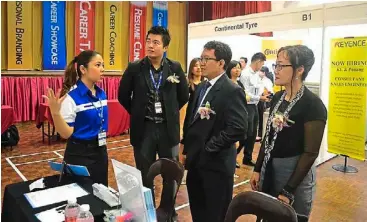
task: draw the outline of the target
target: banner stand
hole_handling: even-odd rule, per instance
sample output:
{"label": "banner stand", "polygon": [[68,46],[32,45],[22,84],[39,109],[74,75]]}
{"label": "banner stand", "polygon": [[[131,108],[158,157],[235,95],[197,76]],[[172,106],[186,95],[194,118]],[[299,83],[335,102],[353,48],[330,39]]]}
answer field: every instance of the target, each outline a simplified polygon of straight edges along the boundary
{"label": "banner stand", "polygon": [[340,155],[345,157],[344,165],[342,164],[336,164],[332,166],[333,169],[340,172],[349,173],[357,173],[358,171],[359,170],[355,167],[348,165],[347,164],[347,160],[348,156],[344,155]]}

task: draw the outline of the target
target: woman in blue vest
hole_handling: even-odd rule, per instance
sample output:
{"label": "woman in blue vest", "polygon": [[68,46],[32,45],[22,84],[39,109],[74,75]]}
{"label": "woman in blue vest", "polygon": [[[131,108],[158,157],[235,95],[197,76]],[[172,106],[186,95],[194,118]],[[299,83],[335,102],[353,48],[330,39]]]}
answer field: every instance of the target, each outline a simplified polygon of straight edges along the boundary
{"label": "woman in blue vest", "polygon": [[94,51],[83,51],[70,62],[65,71],[65,76],[62,90],[60,95],[55,95],[52,89],[48,89],[47,96],[44,96],[48,101],[56,130],[62,137],[68,140],[64,156],[64,161],[69,164],[86,166],[94,183],[101,183],[108,186],[108,159],[106,147],[106,135],[108,124],[108,117],[107,98],[105,92],[95,84],[100,81],[104,71],[104,62],[102,56],[98,53]]}

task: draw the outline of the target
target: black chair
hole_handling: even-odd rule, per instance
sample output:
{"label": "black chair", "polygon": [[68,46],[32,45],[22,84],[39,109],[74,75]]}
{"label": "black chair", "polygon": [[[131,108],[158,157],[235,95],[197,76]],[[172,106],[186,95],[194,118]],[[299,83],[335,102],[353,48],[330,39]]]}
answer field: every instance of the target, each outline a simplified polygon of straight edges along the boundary
{"label": "black chair", "polygon": [[[161,158],[154,162],[151,166],[149,170],[147,175],[147,179],[153,184],[154,182],[154,178],[159,174],[165,179],[165,183],[163,183],[163,187],[165,186],[167,181],[174,182],[174,192],[167,198],[161,198],[160,204],[157,210],[157,218],[158,222],[170,222],[174,212],[173,211],[177,193],[181,184],[184,172],[184,167],[180,162],[173,160],[165,158]],[[154,196],[154,191],[153,194]]]}
{"label": "black chair", "polygon": [[231,202],[229,207],[225,218],[225,222],[234,222],[242,215],[256,215],[258,219],[263,219],[263,221],[272,222],[276,222],[280,221],[285,222],[295,222],[308,221],[308,216],[297,215],[294,209],[288,204],[284,203],[273,197],[269,195],[260,192],[252,191],[247,191],[239,194],[235,196]]}

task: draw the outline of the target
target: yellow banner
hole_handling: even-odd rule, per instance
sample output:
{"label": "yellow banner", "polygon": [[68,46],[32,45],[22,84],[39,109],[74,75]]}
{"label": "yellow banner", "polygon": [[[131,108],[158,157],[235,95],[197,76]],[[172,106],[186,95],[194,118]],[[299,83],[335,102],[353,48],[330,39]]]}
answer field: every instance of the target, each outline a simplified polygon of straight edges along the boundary
{"label": "yellow banner", "polygon": [[297,45],[302,44],[302,40],[262,40],[262,51],[265,55],[267,60],[276,60],[278,50],[282,47],[290,45]]}
{"label": "yellow banner", "polygon": [[360,160],[365,160],[365,146],[366,124],[367,72],[367,37],[357,37],[355,38],[347,38],[333,39],[331,42],[331,55],[330,78],[328,121],[328,152],[345,155]]}
{"label": "yellow banner", "polygon": [[32,51],[32,2],[18,1],[8,1],[7,4],[8,9],[7,13],[8,17],[8,69],[19,70],[29,70],[33,68]]}
{"label": "yellow banner", "polygon": [[[122,35],[122,2],[115,2],[105,1],[104,4],[104,32],[103,53],[103,57],[106,71],[122,71],[123,67],[122,66],[122,40],[123,42]],[[129,30],[125,30],[126,33]]]}

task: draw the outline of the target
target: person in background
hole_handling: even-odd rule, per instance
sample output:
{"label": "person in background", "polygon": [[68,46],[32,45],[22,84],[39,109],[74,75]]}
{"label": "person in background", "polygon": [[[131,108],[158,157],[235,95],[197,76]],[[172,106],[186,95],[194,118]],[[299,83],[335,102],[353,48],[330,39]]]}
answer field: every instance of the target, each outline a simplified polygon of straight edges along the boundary
{"label": "person in background", "polygon": [[68,139],[64,156],[64,161],[68,164],[81,165],[87,167],[93,183],[101,183],[108,187],[108,157],[106,143],[106,134],[108,127],[108,115],[107,98],[105,92],[95,84],[100,81],[104,71],[104,62],[102,57],[98,52],[86,50],[82,52],[69,63],[65,71],[65,76],[62,90],[60,95],[55,95],[52,89],[48,89],[47,95],[43,96],[48,102],[56,130],[62,138]]}
{"label": "person in background", "polygon": [[246,57],[241,57],[239,61],[240,62],[242,71],[246,68],[248,60]]}
{"label": "person in background", "polygon": [[[140,60],[130,63],[126,69],[121,79],[118,94],[118,100],[130,115],[131,123],[130,140],[134,150],[134,155],[136,166],[142,173],[143,185],[153,190],[153,186],[152,181],[148,181],[147,174],[151,165],[156,161],[157,153],[160,158],[167,158],[179,161],[178,157],[180,138],[180,124],[179,111],[187,102],[189,98],[189,90],[187,80],[179,62],[173,61],[163,56],[167,50],[171,39],[167,29],[160,26],[154,26],[148,32],[146,36],[146,57]],[[174,183],[168,182],[163,178],[165,185],[163,189],[161,199],[172,198],[174,186]],[[177,220],[177,214],[175,213],[171,220]]]}
{"label": "person in background", "polygon": [[[189,93],[190,97],[189,98],[189,103],[192,98],[194,98],[192,96],[200,83],[204,80],[203,76],[202,75],[200,64],[200,58],[195,58],[191,60],[189,67],[188,73]],[[186,183],[187,170],[185,170],[183,179],[181,184],[185,185]],[[185,164],[185,155],[182,155],[183,159],[183,164]]]}
{"label": "person in background", "polygon": [[184,152],[187,156],[186,167],[188,171],[187,176],[187,188],[189,197],[191,214],[194,222],[223,222],[229,205],[232,199],[236,157],[236,152],[235,143],[242,139],[247,129],[246,97],[242,88],[232,83],[225,73],[227,67],[231,60],[232,54],[230,47],[226,44],[218,41],[210,41],[204,45],[203,51],[201,55],[201,66],[203,74],[208,80],[201,83],[198,87],[194,94],[194,98],[188,105],[184,126],[184,136],[182,142],[184,146]]}
{"label": "person in background", "polygon": [[190,96],[195,91],[198,86],[203,80],[204,79],[202,75],[199,58],[194,58],[190,63],[188,73],[189,92]]}
{"label": "person in background", "polygon": [[[260,69],[259,74],[261,82],[260,91],[261,92],[263,92],[262,95],[267,96],[270,100],[274,93],[273,90],[273,85],[272,81],[268,78],[270,72],[268,68],[264,66]],[[268,108],[269,102],[259,101],[258,106],[259,122],[258,131],[257,135],[256,142],[261,141],[263,129],[263,117],[264,111]]]}
{"label": "person in background", "polygon": [[[241,75],[242,68],[241,67],[241,63],[237,61],[233,60],[229,63],[229,64],[226,71],[227,76],[232,80],[232,82],[238,85],[244,90],[245,90],[243,85],[238,79]],[[245,143],[247,136],[247,134],[245,134],[243,138],[240,140],[239,141],[239,147],[243,147]],[[239,165],[236,160],[236,168],[240,168],[240,165]],[[234,177],[237,178],[239,177],[235,173]],[[247,100],[246,102],[246,107],[247,105]],[[237,155],[239,153],[238,151]],[[246,111],[247,113],[247,110]]]}
{"label": "person in background", "polygon": [[[255,164],[252,160],[252,155],[257,134],[257,129],[259,121],[259,118],[257,109],[257,105],[260,100],[265,101],[270,101],[266,96],[262,96],[260,90],[261,81],[260,77],[257,72],[260,70],[266,60],[266,56],[260,52],[253,55],[251,59],[251,64],[243,71],[241,75],[240,80],[244,86],[246,94],[250,99],[247,103],[247,110],[249,118],[248,132],[248,136],[245,142],[244,147],[244,155],[242,163],[249,166],[255,166]],[[237,150],[238,154],[244,146],[239,146]]]}
{"label": "person in background", "polygon": [[252,189],[264,192],[272,195],[280,200],[292,205],[296,213],[308,216],[311,210],[316,188],[315,161],[318,156],[323,136],[327,118],[327,110],[320,98],[313,93],[304,85],[304,81],[311,69],[315,61],[314,53],[307,46],[299,45],[282,47],[278,52],[276,61],[275,78],[275,85],[285,86],[285,90],[275,94],[271,102],[270,114],[266,126],[266,130],[254,171],[250,182]]}

